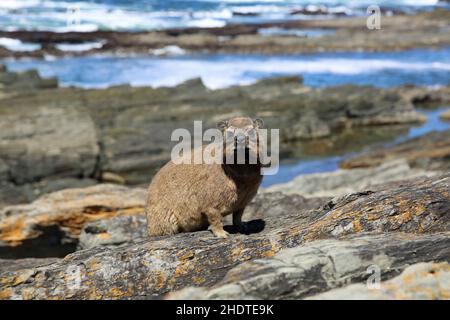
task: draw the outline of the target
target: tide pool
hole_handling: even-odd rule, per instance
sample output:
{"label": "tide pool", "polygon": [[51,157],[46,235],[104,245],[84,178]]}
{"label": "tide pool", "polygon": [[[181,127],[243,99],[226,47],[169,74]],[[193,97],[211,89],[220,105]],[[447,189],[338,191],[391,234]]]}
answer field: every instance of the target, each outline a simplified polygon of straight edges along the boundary
{"label": "tide pool", "polygon": [[[355,153],[350,153],[339,156],[325,157],[294,161],[291,160],[290,163],[285,163],[280,165],[278,173],[275,175],[269,175],[265,176],[262,183],[262,187],[266,188],[272,185],[282,183],[288,182],[297,176],[307,174],[336,171],[339,167],[339,163],[343,160],[347,158],[355,155]],[[392,146],[411,139],[416,138],[434,131],[444,131],[450,129],[450,122],[441,120],[439,115],[449,109],[447,108],[439,108],[441,109],[430,111],[420,111],[427,117],[427,121],[421,125],[410,128],[406,134],[401,136],[389,143],[385,144],[387,146]]]}

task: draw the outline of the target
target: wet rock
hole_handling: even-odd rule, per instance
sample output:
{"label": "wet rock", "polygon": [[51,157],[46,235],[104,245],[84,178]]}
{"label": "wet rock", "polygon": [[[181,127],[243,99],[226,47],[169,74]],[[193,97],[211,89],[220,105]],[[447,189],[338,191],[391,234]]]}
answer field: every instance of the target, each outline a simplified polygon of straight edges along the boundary
{"label": "wet rock", "polygon": [[387,182],[399,181],[419,177],[430,177],[439,174],[439,172],[429,171],[421,169],[412,169],[406,160],[400,159],[385,163],[379,166],[371,168],[363,168],[349,170],[343,169],[332,172],[309,174],[298,176],[289,182],[271,186],[264,190],[269,192],[278,191],[289,194],[300,194],[306,197],[331,197],[342,196],[346,194],[369,190],[377,185],[383,184]]}
{"label": "wet rock", "polygon": [[302,8],[291,11],[291,15],[326,15],[330,12],[328,12],[328,8],[325,6],[308,6],[303,8]]}
{"label": "wet rock", "polygon": [[406,85],[404,86],[399,86],[396,90],[401,96],[415,105],[421,107],[425,108],[436,107],[436,106],[441,107],[450,104],[450,87],[428,88],[422,87],[418,87],[411,85]]}
{"label": "wet rock", "polygon": [[0,88],[4,88],[18,90],[43,89],[54,88],[58,88],[58,81],[55,77],[49,78],[41,78],[36,70],[32,70],[19,73],[7,71],[5,67],[1,65],[0,70]]}
{"label": "wet rock", "polygon": [[333,290],[311,297],[311,299],[322,300],[333,300],[337,299],[352,300],[448,300],[450,288],[450,265],[446,262],[440,263],[418,263],[406,268],[400,275],[390,280],[381,283],[379,287],[369,288],[364,284],[355,284],[342,288]]}
{"label": "wet rock", "polygon": [[[321,274],[332,273],[333,264],[341,278],[336,279],[335,286],[347,283],[347,276],[354,280],[360,279],[369,264],[379,263],[387,270],[398,270],[409,264],[424,261],[445,261],[449,259],[449,241],[450,175],[425,179],[417,179],[399,184],[382,190],[349,195],[332,201],[319,210],[300,211],[280,216],[268,216],[261,228],[248,235],[236,234],[225,240],[214,238],[209,231],[181,234],[170,237],[157,237],[113,248],[97,247],[72,253],[56,263],[40,267],[1,272],[0,296],[4,298],[40,299],[49,298],[105,299],[126,298],[149,298],[189,286],[212,286],[220,282],[229,270],[241,263],[249,260],[271,257],[282,249],[297,247],[311,241],[327,238],[340,238],[369,231],[373,233],[358,240],[327,240],[325,246],[310,244],[305,247],[312,265],[320,266],[309,270],[317,277],[317,284],[308,276],[303,279],[311,279],[310,286],[306,291],[313,295],[315,288],[331,288],[323,285]],[[327,257],[338,253],[343,252],[342,266]],[[299,259],[299,263],[307,263],[308,259]],[[296,268],[283,268],[284,273]],[[308,269],[302,268],[298,271],[308,273]],[[280,278],[275,276],[276,283],[280,283]],[[264,287],[264,294],[271,291]],[[300,287],[304,283],[295,281]],[[317,263],[316,257],[323,259]],[[351,258],[359,262],[353,264]],[[268,283],[258,280],[257,283]]]}
{"label": "wet rock", "polygon": [[345,169],[373,167],[394,159],[406,159],[411,166],[431,170],[443,170],[448,171],[450,168],[450,130],[440,132],[432,132],[420,137],[409,140],[393,146],[381,148],[362,154],[341,162],[340,167]]}
{"label": "wet rock", "polygon": [[306,116],[301,118],[298,123],[294,124],[292,128],[285,129],[286,140],[311,139],[327,137],[331,134],[331,130],[328,124],[323,121],[318,119],[316,115]]}
{"label": "wet rock", "polygon": [[[315,241],[299,247],[282,250],[272,258],[254,260],[240,265],[230,270],[221,282],[209,288],[189,288],[167,295],[169,299],[300,299],[322,292],[356,282],[366,282],[372,273],[371,268],[376,268],[381,274],[382,279],[388,279],[397,274],[407,266],[422,261],[447,261],[450,257],[450,251],[445,248],[450,243],[449,232],[423,236],[413,236],[400,233],[383,235],[365,235],[342,240],[325,240]],[[332,295],[336,299],[346,298],[341,289],[336,289]],[[359,284],[358,288],[365,288],[365,285]],[[328,293],[321,295],[326,297]]]}
{"label": "wet rock", "polygon": [[65,109],[51,106],[24,106],[16,103],[9,109],[4,107],[0,109],[1,114],[0,121],[0,158],[3,163],[4,171],[8,172],[9,179],[16,184],[23,184],[27,182],[33,182],[42,178],[57,175],[64,177],[76,176],[83,177],[90,177],[94,172],[99,151],[95,129],[92,119],[86,111],[69,108]]}
{"label": "wet rock", "polygon": [[247,12],[233,11],[232,14],[233,16],[237,16],[250,17],[259,16],[260,14],[261,13],[253,12]]}
{"label": "wet rock", "polygon": [[[58,182],[51,182],[57,178],[62,179],[59,184],[63,186],[72,178],[78,180],[89,179],[94,176],[100,154],[95,126],[90,115],[82,108],[68,108],[50,103],[26,103],[19,97],[8,97],[0,100],[0,175],[7,178],[1,180],[0,185],[2,192],[0,199],[0,206],[5,203],[14,203],[21,199],[33,198],[41,193],[40,189],[52,189],[51,185],[55,186]],[[51,101],[51,94],[45,90],[41,90],[39,94],[42,98],[48,94]],[[34,97],[34,94],[25,93],[25,97]]]}

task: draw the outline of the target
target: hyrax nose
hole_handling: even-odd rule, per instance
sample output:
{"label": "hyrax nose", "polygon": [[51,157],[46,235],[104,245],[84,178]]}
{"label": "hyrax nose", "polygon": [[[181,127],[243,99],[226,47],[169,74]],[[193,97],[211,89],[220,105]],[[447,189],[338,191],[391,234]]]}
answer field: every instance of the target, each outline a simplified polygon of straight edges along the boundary
{"label": "hyrax nose", "polygon": [[242,147],[246,145],[247,140],[245,135],[240,135],[236,137],[236,143],[238,147]]}

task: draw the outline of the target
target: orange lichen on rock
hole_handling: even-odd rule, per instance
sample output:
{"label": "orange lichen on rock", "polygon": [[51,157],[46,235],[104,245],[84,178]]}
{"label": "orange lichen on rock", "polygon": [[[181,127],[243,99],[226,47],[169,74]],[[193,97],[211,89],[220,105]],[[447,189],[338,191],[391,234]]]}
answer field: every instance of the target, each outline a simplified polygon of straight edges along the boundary
{"label": "orange lichen on rock", "polygon": [[[155,270],[153,274],[153,276],[151,280],[152,284],[150,284],[156,288],[156,289],[160,290],[166,286],[167,284],[167,280],[168,278],[166,272],[165,272],[162,270]],[[177,278],[175,276],[171,278],[173,279]]]}
{"label": "orange lichen on rock", "polygon": [[39,237],[43,233],[42,228],[56,226],[70,238],[78,238],[84,226],[88,223],[112,218],[118,216],[136,215],[144,213],[145,191],[141,189],[133,189],[120,186],[102,185],[81,189],[68,189],[44,196],[29,205],[20,205],[8,207],[0,210],[0,217],[4,216],[0,223],[0,241],[9,246],[19,246],[23,241]]}
{"label": "orange lichen on rock", "polygon": [[10,288],[5,288],[7,289],[0,290],[0,300],[5,300],[10,299],[13,293],[12,289]]}
{"label": "orange lichen on rock", "polygon": [[[372,231],[378,228],[379,231],[387,231],[380,226],[384,226],[393,230],[413,228],[410,230],[418,234],[426,230],[419,223],[415,224],[416,217],[426,214],[432,214],[427,209],[427,205],[432,202],[438,196],[445,198],[440,189],[436,188],[432,194],[428,194],[426,188],[415,190],[418,194],[412,198],[411,191],[406,188],[392,193],[381,192],[368,195],[368,198],[364,198],[364,202],[358,199],[332,209],[321,219],[309,226],[305,235],[304,240],[309,241],[329,236],[330,233],[336,236],[367,231]],[[346,228],[351,225],[353,228]],[[372,201],[372,198],[377,201]]]}
{"label": "orange lichen on rock", "polygon": [[115,298],[119,298],[131,296],[133,293],[132,289],[130,288],[129,288],[125,291],[115,287],[113,288],[111,288],[108,293],[108,296],[114,299]]}
{"label": "orange lichen on rock", "polygon": [[26,238],[26,234],[24,229],[25,225],[25,217],[20,217],[14,219],[10,218],[0,223],[0,240],[1,240],[7,243],[11,246],[15,246],[20,245],[22,241]]}

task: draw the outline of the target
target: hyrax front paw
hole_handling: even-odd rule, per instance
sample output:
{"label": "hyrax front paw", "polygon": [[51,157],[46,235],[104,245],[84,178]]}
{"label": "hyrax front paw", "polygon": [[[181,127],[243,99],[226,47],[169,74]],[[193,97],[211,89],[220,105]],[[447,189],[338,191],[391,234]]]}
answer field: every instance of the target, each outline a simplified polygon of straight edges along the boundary
{"label": "hyrax front paw", "polygon": [[223,227],[222,229],[212,229],[213,234],[216,236],[216,237],[225,239],[228,238],[229,234],[229,233],[224,230],[223,231]]}

